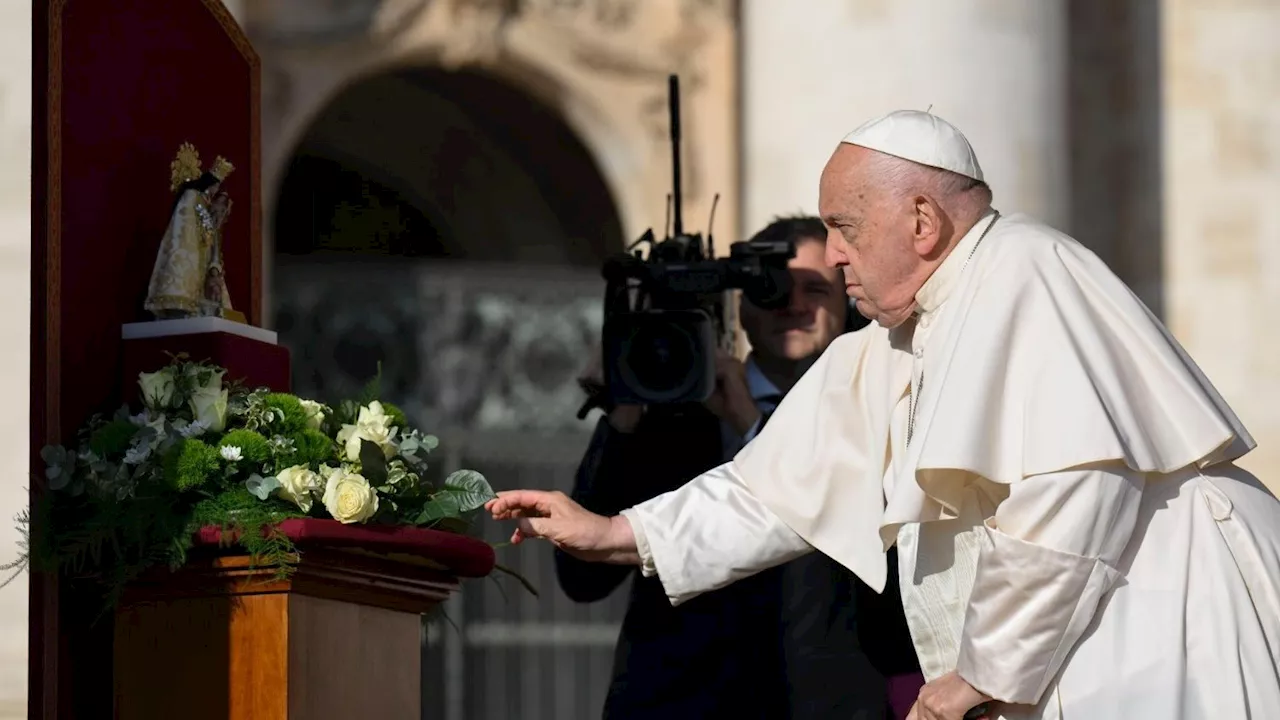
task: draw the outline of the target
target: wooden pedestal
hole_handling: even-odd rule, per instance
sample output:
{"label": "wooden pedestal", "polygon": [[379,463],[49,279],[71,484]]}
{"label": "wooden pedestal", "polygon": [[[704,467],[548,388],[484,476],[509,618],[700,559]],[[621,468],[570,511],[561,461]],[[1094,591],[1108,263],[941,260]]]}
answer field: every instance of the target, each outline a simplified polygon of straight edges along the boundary
{"label": "wooden pedestal", "polygon": [[341,719],[420,720],[420,615],[432,609],[458,588],[457,579],[422,560],[376,556],[358,551],[306,549],[294,575],[286,581],[276,581],[271,570],[250,568],[247,556],[196,558],[180,572],[159,574],[131,589],[116,615],[114,651],[116,720],[336,720]]}

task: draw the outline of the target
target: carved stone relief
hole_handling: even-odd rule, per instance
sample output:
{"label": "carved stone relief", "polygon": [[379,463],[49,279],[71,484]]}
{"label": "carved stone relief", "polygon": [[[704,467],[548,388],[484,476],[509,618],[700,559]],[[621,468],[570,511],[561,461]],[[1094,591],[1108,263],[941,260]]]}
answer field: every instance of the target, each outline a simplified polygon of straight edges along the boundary
{"label": "carved stone relief", "polygon": [[[415,422],[444,434],[510,432],[579,435],[592,427],[574,416],[583,399],[575,379],[599,338],[602,284],[594,273],[561,272],[549,277],[523,269],[510,270],[443,264],[388,262],[345,263],[294,261],[281,275],[280,300],[275,307],[281,342],[290,348],[296,366],[310,371],[296,374],[294,391],[330,402],[357,395],[377,370],[370,358],[381,358],[381,387]],[[339,285],[345,290],[339,295],[324,290]]]}
{"label": "carved stone relief", "polygon": [[649,227],[662,230],[671,180],[666,97],[668,72],[681,77],[685,225],[691,230],[704,231],[714,194],[720,193],[716,223],[721,247],[738,238],[736,4],[730,0],[361,0],[352,3],[261,0],[246,10],[245,23],[264,61],[263,184],[274,194],[283,167],[317,113],[345,86],[380,72],[417,65],[479,68],[516,84],[561,113],[596,158],[619,207],[626,236],[635,237]]}

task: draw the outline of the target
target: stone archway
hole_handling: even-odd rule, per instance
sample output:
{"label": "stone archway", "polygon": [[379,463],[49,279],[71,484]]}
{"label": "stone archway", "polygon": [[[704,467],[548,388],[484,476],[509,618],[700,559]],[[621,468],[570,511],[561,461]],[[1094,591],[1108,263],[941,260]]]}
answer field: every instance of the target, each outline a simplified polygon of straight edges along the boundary
{"label": "stone archway", "polygon": [[402,398],[411,417],[458,432],[582,432],[570,406],[581,400],[575,379],[598,335],[601,261],[623,244],[617,208],[596,165],[579,140],[555,114],[518,89],[481,72],[413,68],[370,77],[350,86],[317,116],[295,149],[271,215],[275,235],[274,320],[282,340],[293,351],[295,389],[330,401],[356,394],[381,364],[386,393]]}
{"label": "stone archway", "polygon": [[[622,246],[623,239],[616,206],[606,182],[585,146],[554,111],[505,81],[483,72],[416,67],[365,78],[345,88],[314,120],[298,144],[284,174],[272,216],[277,254],[355,251],[519,264],[560,264],[598,268],[605,256]],[[361,178],[369,194],[360,202],[361,187],[342,185],[343,178]],[[318,207],[339,209],[335,216],[317,214]],[[399,218],[396,206],[403,206],[409,215]]]}
{"label": "stone archway", "polygon": [[[353,83],[407,66],[433,66],[448,69],[479,69],[519,87],[558,114],[579,138],[597,163],[617,206],[623,237],[633,238],[663,222],[670,185],[670,154],[667,143],[666,76],[675,71],[682,80],[686,228],[704,230],[715,195],[720,194],[714,228],[720,247],[739,238],[738,3],[732,0],[366,0],[318,5],[310,0],[263,0],[245,5],[243,22],[261,56],[263,71],[262,127],[264,207],[271,208],[296,146],[322,110]],[[264,234],[264,248],[272,245],[270,227]]]}

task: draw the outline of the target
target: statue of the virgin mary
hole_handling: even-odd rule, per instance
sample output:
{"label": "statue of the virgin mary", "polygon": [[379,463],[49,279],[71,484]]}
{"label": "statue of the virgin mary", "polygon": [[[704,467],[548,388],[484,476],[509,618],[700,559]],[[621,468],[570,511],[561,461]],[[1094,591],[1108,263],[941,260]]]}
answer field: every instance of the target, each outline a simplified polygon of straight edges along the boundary
{"label": "statue of the virgin mary", "polygon": [[230,197],[220,187],[235,166],[219,155],[208,171],[201,172],[198,151],[189,143],[183,143],[171,165],[171,191],[176,193],[169,223],[159,248],[144,307],[159,319],[205,316],[237,317],[231,306],[225,280],[222,258],[222,229],[231,209]]}

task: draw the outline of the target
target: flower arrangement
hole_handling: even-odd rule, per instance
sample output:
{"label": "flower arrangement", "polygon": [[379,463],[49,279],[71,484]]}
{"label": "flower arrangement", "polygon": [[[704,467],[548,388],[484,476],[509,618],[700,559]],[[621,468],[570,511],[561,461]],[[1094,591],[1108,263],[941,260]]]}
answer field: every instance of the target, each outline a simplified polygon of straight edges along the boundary
{"label": "flower arrangement", "polygon": [[[472,470],[457,470],[436,487],[426,480],[427,459],[439,440],[410,427],[402,411],[378,400],[376,378],[359,401],[345,401],[335,408],[295,396],[223,383],[225,369],[176,355],[170,364],[156,372],[139,375],[143,408],[134,415],[126,406],[109,418],[95,416],[80,430],[75,447],[49,446],[42,449],[47,493],[20,520],[26,533],[24,552],[13,568],[35,567],[88,576],[102,583],[109,603],[114,604],[126,584],[154,566],[181,567],[198,529],[213,525],[246,550],[257,564],[275,566],[281,576],[290,574],[298,549],[275,525],[290,518],[328,518],[346,524],[411,525],[465,533],[476,511],[495,495],[483,475]],[[38,535],[30,534],[32,515],[39,514]]]}

